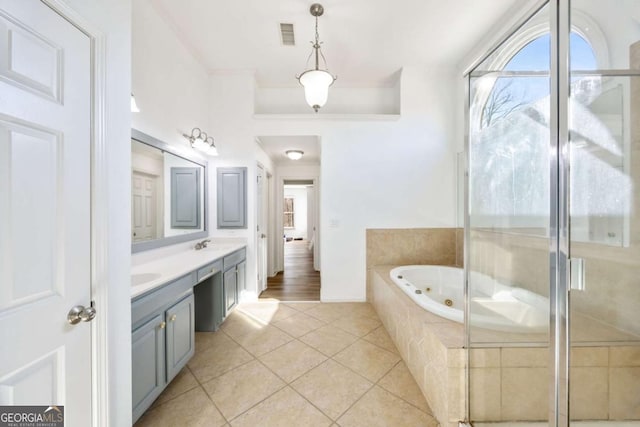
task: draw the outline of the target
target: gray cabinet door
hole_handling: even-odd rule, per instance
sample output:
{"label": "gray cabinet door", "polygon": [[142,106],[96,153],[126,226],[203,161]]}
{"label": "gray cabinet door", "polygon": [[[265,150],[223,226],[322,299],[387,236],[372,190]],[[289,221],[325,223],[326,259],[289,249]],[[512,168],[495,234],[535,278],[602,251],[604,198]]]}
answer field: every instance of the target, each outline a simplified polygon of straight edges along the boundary
{"label": "gray cabinet door", "polygon": [[170,169],[171,179],[171,228],[190,229],[196,229],[200,228],[200,201],[201,197],[200,178],[200,167],[173,167]]}
{"label": "gray cabinet door", "polygon": [[237,266],[237,283],[238,295],[240,295],[241,291],[246,290],[246,261],[241,261]]}
{"label": "gray cabinet door", "polygon": [[192,293],[190,295],[168,309],[165,314],[166,322],[167,377],[167,382],[171,381],[180,370],[185,366],[187,362],[194,354],[195,339],[194,334],[195,329],[194,324],[194,297]]}
{"label": "gray cabinet door", "polygon": [[235,266],[224,272],[224,287],[225,315],[231,311],[235,306],[237,302],[237,275]]}
{"label": "gray cabinet door", "polygon": [[247,200],[247,185],[246,181],[247,167],[235,167],[233,168],[217,168],[217,224],[218,228],[246,228]]}
{"label": "gray cabinet door", "polygon": [[133,421],[135,422],[154,401],[164,388],[165,382],[165,347],[164,320],[162,315],[157,315],[134,331],[132,335],[132,395]]}

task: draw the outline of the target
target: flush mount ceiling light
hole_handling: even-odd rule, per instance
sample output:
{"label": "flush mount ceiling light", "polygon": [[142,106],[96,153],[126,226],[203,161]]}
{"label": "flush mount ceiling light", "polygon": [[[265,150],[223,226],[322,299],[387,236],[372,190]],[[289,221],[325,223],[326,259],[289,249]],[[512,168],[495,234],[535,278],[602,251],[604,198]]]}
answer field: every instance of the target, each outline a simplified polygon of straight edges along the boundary
{"label": "flush mount ceiling light", "polygon": [[136,102],[135,98],[133,93],[131,93],[130,102],[130,106],[131,112],[136,112],[134,113],[140,112],[140,110],[137,105]]}
{"label": "flush mount ceiling light", "polygon": [[183,134],[183,136],[189,140],[192,147],[193,148],[210,156],[217,156],[218,154],[217,149],[214,143],[214,139],[208,135],[199,128],[192,128],[191,135]]}
{"label": "flush mount ceiling light", "polygon": [[[311,15],[315,17],[315,42],[312,41],[312,51],[307,60],[307,65],[310,58],[315,55],[315,68],[306,70],[303,73],[296,77],[305,90],[305,98],[307,103],[313,108],[316,113],[327,102],[328,94],[328,89],[336,79],[326,68],[326,60],[321,50],[321,46],[322,42],[319,41],[318,22],[318,17],[323,15],[324,9],[322,5],[315,3],[310,8]],[[324,69],[320,69],[320,56],[324,64]]]}
{"label": "flush mount ceiling light", "polygon": [[299,150],[287,150],[285,153],[288,158],[292,160],[297,160],[301,159],[304,153],[303,151]]}

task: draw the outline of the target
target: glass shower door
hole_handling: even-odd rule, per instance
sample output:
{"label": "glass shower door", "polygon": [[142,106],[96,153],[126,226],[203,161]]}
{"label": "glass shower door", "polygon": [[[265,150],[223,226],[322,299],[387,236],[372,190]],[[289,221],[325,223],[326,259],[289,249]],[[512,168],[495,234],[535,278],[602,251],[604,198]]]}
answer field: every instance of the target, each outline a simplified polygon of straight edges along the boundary
{"label": "glass shower door", "polygon": [[550,45],[549,6],[544,6],[513,33],[488,57],[472,70],[469,76],[468,141],[468,189],[466,270],[467,274],[467,331],[469,354],[468,385],[469,419],[477,426],[517,422],[547,422],[550,369],[549,366],[549,329],[550,161]]}
{"label": "glass shower door", "polygon": [[572,0],[570,4],[570,27],[578,29],[593,51],[593,59],[576,63],[572,58],[584,58],[590,54],[571,40],[568,53],[572,60],[569,68],[568,137],[568,194],[563,194],[568,202],[570,270],[569,303],[569,419],[573,422],[590,420],[604,426],[613,421],[635,421],[640,425],[640,26],[640,0],[610,0],[606,2],[587,0]]}

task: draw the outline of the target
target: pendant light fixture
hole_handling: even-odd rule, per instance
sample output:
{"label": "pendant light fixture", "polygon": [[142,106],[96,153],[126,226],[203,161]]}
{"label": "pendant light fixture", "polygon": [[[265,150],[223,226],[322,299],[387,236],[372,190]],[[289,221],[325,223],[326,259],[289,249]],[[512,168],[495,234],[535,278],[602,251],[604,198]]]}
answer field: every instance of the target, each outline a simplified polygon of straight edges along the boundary
{"label": "pendant light fixture", "polygon": [[[336,79],[326,68],[326,60],[321,50],[321,42],[319,41],[318,22],[318,17],[323,15],[324,9],[322,5],[316,3],[310,6],[310,14],[315,17],[315,42],[312,41],[312,51],[307,60],[307,65],[309,60],[313,55],[315,60],[315,68],[306,70],[303,73],[296,77],[305,90],[305,98],[307,103],[313,108],[316,113],[327,102],[328,94],[328,89]],[[320,69],[320,56],[324,64],[324,69]]]}

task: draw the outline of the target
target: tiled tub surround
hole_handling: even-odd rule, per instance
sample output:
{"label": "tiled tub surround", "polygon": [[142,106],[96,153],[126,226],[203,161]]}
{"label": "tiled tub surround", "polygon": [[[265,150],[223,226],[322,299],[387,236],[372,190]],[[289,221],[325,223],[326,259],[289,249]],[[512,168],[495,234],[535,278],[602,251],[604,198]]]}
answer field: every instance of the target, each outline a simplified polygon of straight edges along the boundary
{"label": "tiled tub surround", "polygon": [[[371,270],[372,304],[438,420],[444,425],[454,427],[457,421],[464,419],[465,391],[465,375],[464,330],[463,325],[426,312],[407,297],[388,276],[393,266],[381,266]],[[548,349],[544,347],[503,347],[499,348],[472,348],[469,355],[471,420],[476,421],[544,421],[548,414]],[[572,420],[636,420],[640,418],[640,346],[589,346],[572,348],[571,389]],[[484,342],[516,342],[525,343],[528,335],[529,340],[546,340],[545,336],[507,333],[477,329]],[[591,323],[575,332],[579,335],[593,337],[593,330],[603,336],[610,336],[617,331],[601,324]]]}
{"label": "tiled tub surround", "polygon": [[465,356],[463,347],[464,330],[463,325],[432,314],[419,307],[392,282],[389,276],[391,266],[374,267],[370,272],[371,302],[394,343],[429,404],[435,416],[443,426],[457,427],[457,421],[464,420],[465,410]]}
{"label": "tiled tub surround", "polygon": [[[367,284],[370,280],[370,270],[374,267],[384,265],[442,265],[463,267],[463,230],[459,228],[413,228],[409,229],[366,229],[366,250]],[[367,298],[370,302],[371,288],[367,285]]]}

